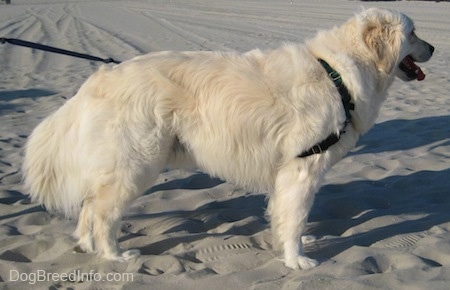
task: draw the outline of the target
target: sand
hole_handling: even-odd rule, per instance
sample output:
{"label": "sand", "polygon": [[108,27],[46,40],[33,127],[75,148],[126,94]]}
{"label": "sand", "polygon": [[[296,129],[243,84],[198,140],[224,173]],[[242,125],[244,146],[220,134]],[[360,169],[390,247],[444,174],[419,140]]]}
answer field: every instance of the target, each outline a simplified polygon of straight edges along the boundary
{"label": "sand", "polygon": [[148,52],[162,50],[240,50],[275,48],[285,42],[301,42],[319,30],[338,25],[364,7],[387,7],[403,11],[416,21],[417,34],[436,46],[435,56],[422,67],[427,76],[423,82],[395,82],[375,127],[360,140],[356,148],[327,174],[325,185],[318,193],[311,213],[308,232],[311,236],[305,248],[308,255],[321,261],[321,265],[309,271],[295,271],[284,267],[279,251],[272,250],[269,226],[264,216],[265,194],[249,192],[200,172],[178,170],[162,173],[155,186],[135,201],[123,219],[119,240],[122,247],[139,248],[143,256],[125,263],[108,262],[74,250],[75,242],[71,237],[75,224],[30,202],[22,188],[20,168],[26,138],[38,123],[72,96],[83,81],[102,64],[6,44],[0,45],[0,277],[2,289],[334,289],[450,289],[450,2],[366,2],[339,0],[334,1],[220,0],[111,1],[13,0],[11,5],[0,4],[0,37],[18,38],[100,56],[123,60]]}

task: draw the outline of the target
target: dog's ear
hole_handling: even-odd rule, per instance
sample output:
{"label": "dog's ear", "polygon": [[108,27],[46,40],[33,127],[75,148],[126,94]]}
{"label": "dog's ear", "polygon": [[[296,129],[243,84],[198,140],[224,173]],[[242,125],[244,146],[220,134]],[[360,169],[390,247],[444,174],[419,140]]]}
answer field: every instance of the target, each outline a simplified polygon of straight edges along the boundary
{"label": "dog's ear", "polygon": [[398,58],[401,43],[399,38],[397,29],[389,23],[383,23],[378,20],[373,20],[366,23],[363,33],[363,38],[365,43],[375,56],[378,70],[388,74],[392,73]]}

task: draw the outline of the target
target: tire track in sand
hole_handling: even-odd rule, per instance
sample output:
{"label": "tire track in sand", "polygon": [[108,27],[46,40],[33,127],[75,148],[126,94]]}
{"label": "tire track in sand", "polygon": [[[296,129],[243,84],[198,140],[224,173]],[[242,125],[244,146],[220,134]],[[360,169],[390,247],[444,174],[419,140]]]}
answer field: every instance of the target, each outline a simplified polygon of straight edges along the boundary
{"label": "tire track in sand", "polygon": [[156,23],[164,29],[168,31],[167,36],[168,34],[170,38],[175,36],[187,47],[191,46],[193,50],[194,49],[207,50],[229,50],[229,47],[225,46],[201,36],[191,31],[186,30],[179,25],[175,24],[175,22],[163,17],[159,17],[151,12],[147,11],[143,11],[142,15],[148,18],[152,21]]}
{"label": "tire track in sand", "polygon": [[84,18],[79,18],[77,24],[76,24],[80,31],[88,31],[89,33],[85,35],[84,40],[85,49],[91,51],[89,52],[104,57],[112,57],[115,59],[126,60],[126,56],[130,57],[139,55],[149,52],[142,49],[139,45],[135,45],[135,39],[128,40],[128,37],[119,32],[104,28],[102,25],[93,22]]}

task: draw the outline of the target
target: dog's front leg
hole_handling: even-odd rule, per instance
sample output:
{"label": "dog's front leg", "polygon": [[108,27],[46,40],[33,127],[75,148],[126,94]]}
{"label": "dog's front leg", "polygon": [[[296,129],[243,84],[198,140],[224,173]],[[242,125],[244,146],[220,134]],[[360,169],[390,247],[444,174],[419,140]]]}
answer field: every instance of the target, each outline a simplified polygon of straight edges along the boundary
{"label": "dog's front leg", "polygon": [[307,257],[303,251],[301,236],[304,232],[306,226],[308,215],[314,199],[314,195],[321,182],[323,174],[319,165],[312,160],[300,159],[294,159],[282,167],[279,171],[277,175],[274,194],[270,197],[269,204],[269,212],[271,219],[272,232],[276,241],[284,249],[284,262],[287,267],[295,269],[309,269],[318,265],[318,261]]}

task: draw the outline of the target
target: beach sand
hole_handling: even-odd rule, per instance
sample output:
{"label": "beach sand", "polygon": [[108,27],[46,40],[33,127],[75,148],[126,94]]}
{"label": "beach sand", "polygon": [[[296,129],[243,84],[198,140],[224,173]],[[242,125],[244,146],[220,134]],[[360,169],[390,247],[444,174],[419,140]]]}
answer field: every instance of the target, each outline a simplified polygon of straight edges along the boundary
{"label": "beach sand", "polygon": [[327,174],[325,183],[318,193],[309,219],[308,234],[312,236],[305,247],[307,254],[321,261],[320,266],[308,271],[292,270],[284,267],[279,251],[272,250],[269,225],[265,218],[265,194],[250,192],[197,171],[174,170],[161,174],[156,185],[135,201],[124,217],[119,237],[120,246],[141,249],[142,257],[123,263],[109,262],[88,254],[77,252],[72,235],[75,223],[30,202],[22,188],[20,169],[24,144],[32,129],[46,116],[72,97],[83,81],[101,65],[90,61],[4,44],[0,48],[0,285],[4,289],[305,289],[450,289],[450,2],[367,2],[336,0],[259,1],[219,0],[113,1],[13,0],[11,5],[0,4],[0,37],[17,38],[85,53],[122,60],[149,52],[163,50],[246,50],[276,48],[284,42],[302,42],[320,30],[338,25],[365,7],[385,7],[403,11],[415,21],[418,35],[436,47],[433,59],[421,66],[427,76],[423,82],[395,82],[374,128],[361,138],[354,150]]}

